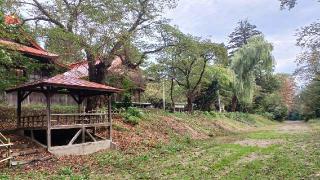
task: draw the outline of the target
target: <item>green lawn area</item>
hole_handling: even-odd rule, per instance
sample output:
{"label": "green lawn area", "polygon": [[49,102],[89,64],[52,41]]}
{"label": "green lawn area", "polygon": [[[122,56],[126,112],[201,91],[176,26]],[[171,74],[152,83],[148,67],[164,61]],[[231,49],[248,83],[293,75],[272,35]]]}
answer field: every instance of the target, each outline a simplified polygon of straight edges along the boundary
{"label": "green lawn area", "polygon": [[[119,151],[113,151],[101,152],[90,156],[91,160],[95,162],[93,166],[89,164],[83,164],[71,166],[61,166],[59,171],[53,174],[44,171],[24,174],[24,173],[19,174],[14,178],[24,178],[45,179],[49,176],[53,179],[163,179],[211,179],[215,178],[222,179],[320,179],[320,135],[319,131],[320,123],[286,123],[262,128],[254,131],[244,132],[240,134],[202,140],[192,140],[187,137],[178,139],[173,139],[171,143],[166,145],[159,145],[155,149],[135,154],[130,154]],[[3,178],[9,177],[4,173]],[[76,170],[75,167],[81,167]]]}

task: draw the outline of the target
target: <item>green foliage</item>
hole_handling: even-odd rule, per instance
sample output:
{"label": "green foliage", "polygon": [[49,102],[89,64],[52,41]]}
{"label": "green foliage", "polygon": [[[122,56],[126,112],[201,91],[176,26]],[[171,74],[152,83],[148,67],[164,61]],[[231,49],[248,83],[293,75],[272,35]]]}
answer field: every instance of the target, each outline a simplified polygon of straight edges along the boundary
{"label": "green foliage", "polygon": [[60,55],[59,61],[66,64],[70,63],[84,59],[84,54],[81,50],[81,46],[79,41],[79,37],[72,33],[64,31],[63,29],[59,28],[50,28],[48,29],[43,29],[41,32],[42,35],[45,35],[49,37],[46,42],[46,46],[48,50],[48,51],[53,52]]}
{"label": "green foliage", "polygon": [[320,117],[320,82],[319,78],[315,78],[309,85],[304,88],[298,97],[296,104],[297,103],[298,104],[300,112],[303,114],[306,119],[312,119],[310,118]]}
{"label": "green foliage", "polygon": [[244,45],[248,43],[249,39],[254,36],[261,35],[262,33],[255,28],[258,28],[254,25],[250,24],[251,23],[247,20],[243,20],[239,22],[238,21],[238,25],[234,31],[229,36],[230,40],[228,44],[228,49],[231,50],[230,54],[232,55],[240,48]]}
{"label": "green foliage", "polygon": [[256,83],[255,81],[257,73],[262,72],[269,74],[273,71],[274,63],[274,59],[272,55],[273,46],[265,40],[263,36],[257,36],[250,39],[246,45],[237,50],[237,51],[232,58],[232,63],[231,67],[234,71],[236,75],[236,79],[234,85],[234,92],[238,99],[240,103],[244,106],[248,105],[252,103]]}
{"label": "green foliage", "polygon": [[188,111],[192,110],[191,106],[194,100],[196,93],[199,89],[203,80],[208,66],[215,63],[224,64],[225,61],[227,61],[227,51],[224,45],[211,42],[210,40],[203,40],[200,38],[189,35],[184,34],[176,28],[170,26],[166,26],[166,32],[165,36],[172,41],[176,45],[166,48],[163,55],[158,58],[158,63],[162,65],[164,69],[166,77],[173,79],[176,84],[184,89],[185,95],[188,102]]}
{"label": "green foliage", "polygon": [[137,108],[131,107],[129,107],[126,111],[126,112],[121,115],[124,117],[124,122],[132,125],[138,125],[141,120],[142,119],[144,115],[142,111]]}
{"label": "green foliage", "polygon": [[61,168],[58,173],[60,175],[68,175],[69,176],[73,174],[73,171],[71,167],[63,167],[65,168]]}
{"label": "green foliage", "polygon": [[201,85],[201,89],[199,94],[195,99],[195,103],[197,107],[198,108],[205,111],[210,111],[217,108],[212,106],[218,104],[218,98],[220,98],[221,106],[224,106],[229,104],[231,100],[232,96],[232,89],[235,76],[232,70],[231,70],[220,65],[214,65],[207,68],[203,82]]}

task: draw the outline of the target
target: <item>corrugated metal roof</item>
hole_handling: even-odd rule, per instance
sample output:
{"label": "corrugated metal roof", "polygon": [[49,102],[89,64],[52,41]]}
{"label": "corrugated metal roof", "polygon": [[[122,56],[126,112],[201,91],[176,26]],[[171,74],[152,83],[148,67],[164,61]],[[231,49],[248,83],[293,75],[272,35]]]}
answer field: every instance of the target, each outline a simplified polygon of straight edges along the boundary
{"label": "corrugated metal roof", "polygon": [[121,91],[121,89],[116,88],[109,86],[88,81],[80,79],[69,77],[61,74],[56,76],[46,79],[39,80],[34,82],[24,84],[7,90],[7,92],[10,92],[20,90],[26,90],[34,88],[47,86],[58,87],[69,89],[86,90],[91,90],[96,91],[107,92],[116,93]]}

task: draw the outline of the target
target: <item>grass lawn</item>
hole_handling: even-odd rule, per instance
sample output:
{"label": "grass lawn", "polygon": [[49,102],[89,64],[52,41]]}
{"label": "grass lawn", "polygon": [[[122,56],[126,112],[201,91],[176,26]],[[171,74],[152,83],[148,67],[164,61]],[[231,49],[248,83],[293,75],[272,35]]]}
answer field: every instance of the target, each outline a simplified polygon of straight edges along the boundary
{"label": "grass lawn", "polygon": [[[159,145],[153,150],[134,154],[130,154],[119,151],[113,151],[101,152],[90,156],[91,160],[95,162],[93,166],[87,163],[70,166],[62,166],[59,171],[53,174],[45,171],[17,174],[14,178],[46,179],[49,177],[53,179],[164,179],[211,179],[215,178],[222,179],[320,179],[320,135],[319,131],[320,123],[285,123],[278,125],[274,125],[248,132],[244,132],[240,134],[202,140],[192,140],[187,137],[173,139],[170,144],[164,145]],[[4,172],[1,178],[10,178]]]}

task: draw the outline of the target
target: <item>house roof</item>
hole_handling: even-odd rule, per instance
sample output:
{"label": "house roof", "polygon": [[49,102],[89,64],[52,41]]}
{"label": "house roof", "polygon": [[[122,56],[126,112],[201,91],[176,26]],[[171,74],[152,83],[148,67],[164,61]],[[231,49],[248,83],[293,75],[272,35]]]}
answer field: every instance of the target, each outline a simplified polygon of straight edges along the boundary
{"label": "house roof", "polygon": [[60,74],[60,75],[55,76],[50,78],[39,80],[34,82],[26,83],[16,87],[6,90],[6,92],[12,92],[21,90],[25,91],[38,92],[38,91],[43,92],[45,86],[48,90],[48,87],[53,88],[55,93],[61,94],[72,93],[87,95],[98,95],[108,93],[116,93],[121,91],[121,89],[120,89],[105,85],[87,81],[85,80],[74,78],[66,76]]}
{"label": "house roof", "polygon": [[[67,65],[70,70],[64,73],[65,76],[68,76],[76,78],[83,78],[88,77],[89,71],[88,72],[89,67],[88,66],[88,62],[85,60],[83,60],[81,61]],[[114,72],[115,71],[121,66],[122,66],[122,61],[120,57],[116,56],[116,57],[111,64],[111,66],[106,70]],[[97,64],[101,63],[100,62],[100,60],[98,60],[94,63]]]}
{"label": "house roof", "polygon": [[21,22],[19,18],[14,15],[7,15],[6,17],[5,15],[4,22],[5,24],[10,25],[17,25],[21,24]]}
{"label": "house roof", "polygon": [[0,39],[0,46],[3,46],[11,50],[15,50],[20,52],[24,54],[32,55],[33,56],[46,58],[51,59],[55,59],[59,57],[58,55],[51,53],[48,52],[44,50],[38,49],[24,45],[19,43],[13,42],[8,40]]}
{"label": "house roof", "polygon": [[[26,39],[26,43],[21,43],[14,40],[2,39],[0,37],[0,46],[12,50],[17,51],[21,53],[26,56],[37,59],[42,60],[47,60],[47,61],[60,66],[61,67],[67,67],[57,61],[59,55],[52,53],[49,52],[44,49],[27,33],[25,31],[22,27],[19,27],[19,33]],[[4,19],[4,23],[7,25],[19,25],[21,24],[21,20],[17,17],[14,15],[6,15]]]}
{"label": "house roof", "polygon": [[[116,56],[114,60],[112,62],[110,66],[107,70],[108,72],[109,73],[118,77],[125,75],[129,77],[131,81],[133,81],[136,87],[137,88],[132,88],[134,89],[143,91],[145,90],[144,88],[145,84],[144,79],[142,75],[142,72],[138,69],[134,69],[126,68],[122,61],[122,59],[118,56]],[[70,70],[64,73],[65,76],[76,78],[83,78],[88,77],[89,72],[88,69],[88,62],[85,60],[83,60],[78,62],[70,64],[68,66]],[[98,64],[102,61],[96,60],[95,64]],[[119,88],[120,87],[122,86],[118,84]]]}

